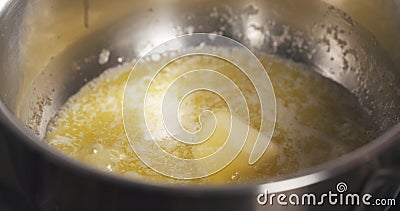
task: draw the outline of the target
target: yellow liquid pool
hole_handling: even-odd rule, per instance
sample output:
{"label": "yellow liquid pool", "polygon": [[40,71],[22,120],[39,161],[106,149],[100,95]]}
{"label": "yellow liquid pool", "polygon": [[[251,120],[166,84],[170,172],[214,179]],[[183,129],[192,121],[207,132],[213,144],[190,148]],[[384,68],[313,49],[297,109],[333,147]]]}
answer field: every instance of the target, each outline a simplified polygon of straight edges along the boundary
{"label": "yellow liquid pool", "polygon": [[[336,158],[355,149],[370,140],[371,121],[352,95],[339,85],[324,78],[303,65],[263,54],[258,56],[268,73],[274,88],[277,102],[277,116],[275,129],[271,142],[279,152],[273,156],[263,156],[255,165],[241,165],[241,156],[220,172],[205,178],[193,180],[179,180],[160,175],[141,162],[133,151],[126,137],[123,124],[122,109],[124,86],[132,66],[128,64],[108,70],[95,80],[89,83],[68,100],[49,125],[45,139],[49,145],[72,157],[106,172],[114,173],[136,179],[163,183],[204,184],[246,183],[264,181],[280,176],[292,174]],[[226,109],[226,103],[217,95],[204,91],[199,91],[186,98],[182,103],[180,116],[184,128],[192,132],[199,128],[199,114],[204,110]],[[156,93],[166,87],[168,82],[185,69],[206,64],[212,67],[217,67],[227,74],[233,72],[232,67],[220,61],[203,58],[187,57],[167,66],[162,74],[158,75],[158,80],[151,92]],[[258,129],[260,124],[260,110],[258,102],[253,98],[254,90],[245,78],[231,73],[230,78],[242,87],[249,104],[250,120],[251,126]],[[169,153],[188,159],[193,158],[200,148],[174,142],[167,137],[159,140],[160,146]],[[139,130],[134,139],[140,140],[146,138]],[[139,91],[144,91],[143,84],[138,84],[133,88]],[[155,61],[151,61],[147,67],[150,71]],[[143,82],[150,79],[143,77]],[[212,79],[208,83],[214,83]]]}

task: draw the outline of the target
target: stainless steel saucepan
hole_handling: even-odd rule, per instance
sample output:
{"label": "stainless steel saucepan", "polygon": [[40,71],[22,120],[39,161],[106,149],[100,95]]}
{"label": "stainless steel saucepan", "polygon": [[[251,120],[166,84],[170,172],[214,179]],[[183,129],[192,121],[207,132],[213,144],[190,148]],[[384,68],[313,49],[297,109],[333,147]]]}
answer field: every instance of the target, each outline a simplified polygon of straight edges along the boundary
{"label": "stainless steel saucepan", "polygon": [[[356,206],[331,206],[327,204],[316,206],[298,206],[260,205],[256,199],[266,191],[277,194],[325,193],[330,190],[335,190],[339,181],[347,184],[347,193],[368,193],[378,198],[394,197],[400,185],[400,124],[400,74],[390,58],[371,34],[347,14],[336,8],[320,1],[264,0],[245,1],[177,0],[150,0],[146,1],[130,0],[113,1],[109,0],[8,0],[2,5],[0,20],[0,127],[11,158],[14,171],[24,195],[30,202],[33,210],[57,211],[84,210],[315,210],[353,210]],[[207,32],[218,33],[238,41],[255,51],[265,52],[312,66],[320,74],[340,84],[356,96],[362,106],[369,111],[378,125],[380,136],[366,145],[338,159],[294,175],[278,178],[274,181],[265,183],[216,187],[178,186],[154,184],[103,173],[97,170],[65,157],[48,146],[42,140],[47,124],[61,106],[89,80],[93,79],[108,68],[138,57],[154,46],[177,36],[195,32]],[[98,55],[104,48],[111,52],[109,60],[104,66],[98,63]],[[385,207],[365,206],[357,209],[382,209]]]}

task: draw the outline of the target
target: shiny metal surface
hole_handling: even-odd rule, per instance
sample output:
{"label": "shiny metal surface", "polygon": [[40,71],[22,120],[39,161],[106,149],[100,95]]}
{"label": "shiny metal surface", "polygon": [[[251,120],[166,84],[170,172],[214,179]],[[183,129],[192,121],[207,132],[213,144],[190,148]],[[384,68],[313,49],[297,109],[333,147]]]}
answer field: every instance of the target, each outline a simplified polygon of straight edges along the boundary
{"label": "shiny metal surface", "polygon": [[[32,196],[39,210],[90,210],[109,209],[121,210],[137,206],[155,209],[164,207],[185,210],[189,207],[208,209],[258,210],[266,208],[257,205],[256,196],[264,191],[292,193],[325,192],[334,188],[338,181],[347,181],[350,186],[350,191],[359,192],[365,187],[370,176],[381,168],[398,169],[400,125],[395,126],[400,120],[400,73],[372,35],[345,13],[320,1],[269,0],[265,1],[181,1],[175,0],[142,2],[133,0],[111,1],[104,0],[92,1],[13,0],[8,2],[0,17],[0,111],[0,119],[3,124],[17,174],[27,193]],[[141,55],[153,46],[179,35],[194,32],[215,32],[239,41],[253,50],[270,53],[312,66],[321,74],[339,83],[356,95],[364,107],[373,115],[382,135],[370,144],[348,155],[316,168],[282,178],[266,184],[225,187],[189,187],[149,184],[108,175],[69,159],[59,154],[41,142],[47,123],[65,101],[87,82],[108,68],[119,64],[121,60],[129,61]],[[99,64],[98,55],[104,48],[111,52],[110,61],[104,65]],[[274,206],[274,210],[289,209],[319,210],[319,207],[284,207]],[[337,210],[334,206],[325,209]]]}

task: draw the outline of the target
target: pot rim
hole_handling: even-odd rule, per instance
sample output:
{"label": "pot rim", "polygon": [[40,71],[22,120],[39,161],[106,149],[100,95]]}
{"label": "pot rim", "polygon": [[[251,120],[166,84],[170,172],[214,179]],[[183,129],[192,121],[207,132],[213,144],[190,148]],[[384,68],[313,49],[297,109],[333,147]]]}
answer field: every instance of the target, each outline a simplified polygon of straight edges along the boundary
{"label": "pot rim", "polygon": [[[57,151],[29,131],[12,113],[6,106],[1,98],[0,100],[0,128],[10,131],[13,136],[31,149],[36,151],[42,155],[50,162],[60,167],[65,167],[67,170],[72,171],[79,176],[96,177],[99,181],[117,185],[123,188],[131,188],[142,189],[148,191],[170,192],[171,190],[186,194],[219,194],[224,192],[231,194],[247,194],[255,191],[262,192],[266,189],[271,193],[292,190],[321,182],[333,178],[354,168],[354,167],[375,159],[380,153],[392,147],[400,138],[400,123],[397,123],[378,137],[366,144],[340,157],[308,169],[302,170],[294,174],[277,177],[270,181],[244,184],[226,185],[188,185],[170,184],[150,182],[145,180],[139,180],[126,177],[115,174],[109,174],[83,163]],[[4,4],[0,6],[0,13],[4,12],[13,0],[5,0]]]}

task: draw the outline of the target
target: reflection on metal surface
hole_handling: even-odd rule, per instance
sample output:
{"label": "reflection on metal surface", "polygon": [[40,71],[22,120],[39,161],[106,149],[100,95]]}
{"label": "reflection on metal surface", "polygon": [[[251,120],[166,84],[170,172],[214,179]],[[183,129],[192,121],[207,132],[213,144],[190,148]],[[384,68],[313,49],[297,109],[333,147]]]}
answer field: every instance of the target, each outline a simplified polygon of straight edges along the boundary
{"label": "reflection on metal surface", "polygon": [[0,9],[1,9],[5,6],[8,1],[9,0],[0,0]]}

